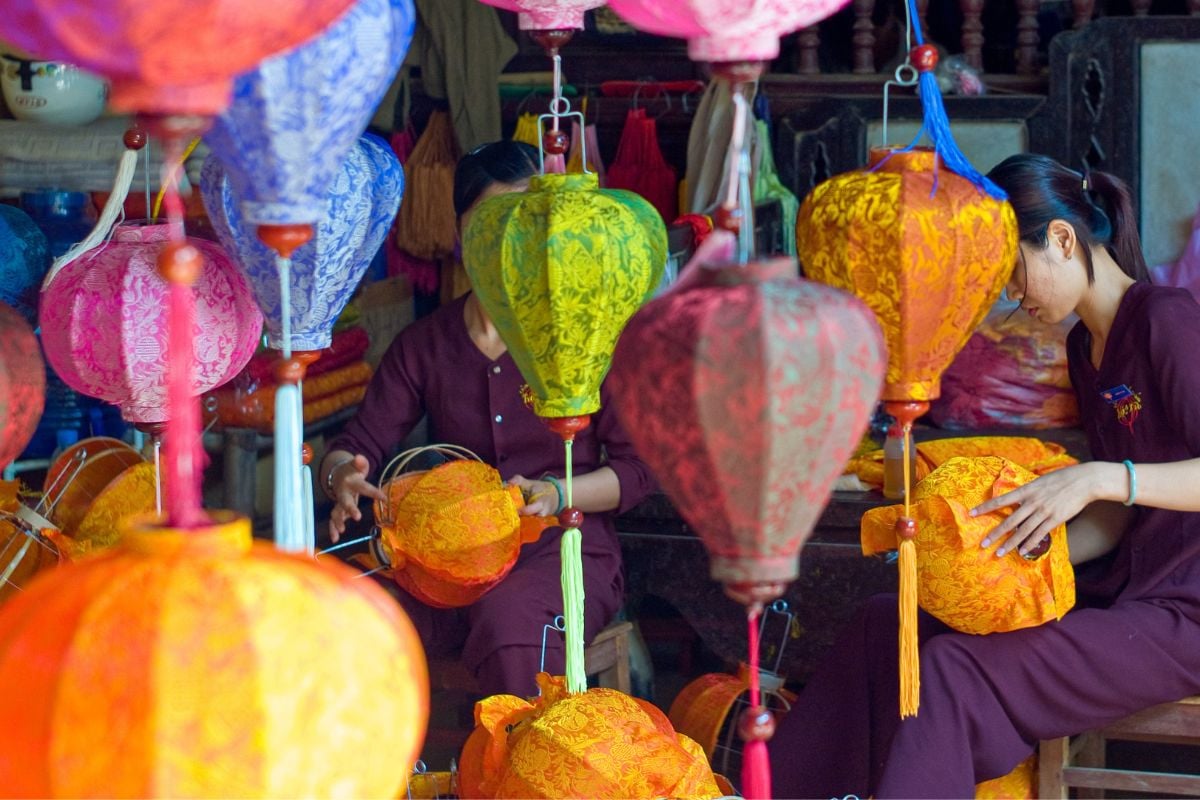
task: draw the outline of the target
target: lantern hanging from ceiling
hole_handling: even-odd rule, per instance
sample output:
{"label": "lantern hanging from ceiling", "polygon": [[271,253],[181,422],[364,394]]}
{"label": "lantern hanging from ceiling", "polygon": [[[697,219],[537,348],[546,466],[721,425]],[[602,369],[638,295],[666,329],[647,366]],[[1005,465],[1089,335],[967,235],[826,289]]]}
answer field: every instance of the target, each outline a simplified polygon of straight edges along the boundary
{"label": "lantern hanging from ceiling", "polygon": [[427,670],[417,634],[396,604],[379,588],[342,565],[324,565],[251,542],[249,521],[230,517],[190,531],[131,526],[118,549],[42,576],[0,610],[0,724],[7,733],[0,754],[0,786],[6,795],[29,797],[395,797],[401,794],[423,738],[428,706]]}
{"label": "lantern hanging from ceiling", "polygon": [[[64,266],[42,291],[40,311],[43,341],[48,360],[65,382],[77,391],[119,405],[124,418],[135,424],[161,423],[167,419],[167,298],[169,287],[156,268],[157,253],[170,237],[170,224],[124,224],[117,227],[110,244]],[[248,285],[224,251],[212,242],[190,238],[186,241],[203,256],[203,268],[194,289],[197,305],[194,325],[187,330],[197,355],[190,371],[190,395],[197,396],[228,381],[243,368],[257,346],[263,320]]]}
{"label": "lantern hanging from ceiling", "polygon": [[[915,69],[924,117],[922,131],[906,149],[873,149],[867,169],[836,176],[815,188],[804,201],[797,222],[798,247],[806,276],[848,290],[862,298],[878,316],[888,344],[888,371],[883,394],[887,411],[898,420],[904,445],[903,463],[908,463],[912,424],[940,393],[940,377],[998,297],[1015,264],[1018,237],[1015,216],[1003,191],[974,168],[954,140],[935,75],[938,48],[924,42],[915,0],[906,0],[906,11],[916,45],[908,52],[907,65]],[[909,514],[910,472],[904,469],[905,513],[896,523],[900,578],[900,715],[916,715],[920,697],[917,621],[916,523]],[[934,143],[931,151],[914,147],[923,134]]]}
{"label": "lantern hanging from ceiling", "polygon": [[699,744],[675,731],[664,713],[652,704],[611,689],[599,688],[580,693],[569,693],[562,679],[543,674],[536,676],[541,694],[531,702],[508,695],[488,697],[476,704],[476,728],[464,746],[460,760],[460,788],[465,796],[480,798],[560,798],[649,797],[716,798],[724,795]]}
{"label": "lantern hanging from ceiling", "polygon": [[68,62],[108,77],[112,82],[111,104],[116,110],[164,114],[210,115],[221,110],[229,102],[232,79],[272,54],[291,48],[321,31],[350,7],[352,0],[276,0],[266,3],[231,0],[183,0],[147,3],[136,0],[1,0],[0,15],[5,21],[4,37],[9,42],[44,59]]}
{"label": "lantern hanging from ceiling", "polygon": [[32,436],[42,413],[45,396],[45,369],[37,340],[30,326],[18,312],[4,303],[0,303],[0,468],[8,465],[20,454]]}
{"label": "lantern hanging from ceiling", "polygon": [[[400,202],[403,189],[403,170],[389,146],[376,136],[364,134],[350,147],[333,174],[321,185],[319,218],[314,238],[293,252],[290,267],[290,348],[299,351],[320,350],[331,346],[333,325],[349,301],[387,233]],[[276,254],[254,236],[254,222],[246,213],[251,204],[244,201],[224,161],[213,154],[205,161],[200,179],[205,205],[221,244],[238,262],[266,319],[269,347],[282,349],[283,311]]]}
{"label": "lantern hanging from ceiling", "polygon": [[688,39],[691,60],[707,62],[754,62],[771,61],[779,55],[779,38],[785,34],[817,23],[844,7],[849,0],[673,0],[669,3],[658,0],[608,0],[608,7],[639,30],[655,34]]}
{"label": "lantern hanging from ceiling", "polygon": [[584,15],[588,11],[605,5],[605,0],[481,0],[487,4],[505,10],[517,13],[519,28],[523,30],[535,31],[558,30],[575,30],[584,28]]}
{"label": "lantern hanging from ceiling", "polygon": [[0,203],[0,301],[9,304],[32,325],[36,326],[37,296],[42,280],[50,266],[51,257],[47,237],[28,214],[16,207]]}
{"label": "lantern hanging from ceiling", "polygon": [[[380,530],[381,555],[399,586],[428,605],[441,608],[469,606],[497,585],[511,571],[524,544],[535,542],[546,528],[558,523],[553,517],[520,516],[517,511],[525,504],[519,487],[505,485],[499,473],[467,449],[441,443],[411,450],[397,456],[382,472],[380,486],[388,500],[375,502],[375,517]],[[453,459],[428,470],[403,472],[416,456],[431,451]]]}

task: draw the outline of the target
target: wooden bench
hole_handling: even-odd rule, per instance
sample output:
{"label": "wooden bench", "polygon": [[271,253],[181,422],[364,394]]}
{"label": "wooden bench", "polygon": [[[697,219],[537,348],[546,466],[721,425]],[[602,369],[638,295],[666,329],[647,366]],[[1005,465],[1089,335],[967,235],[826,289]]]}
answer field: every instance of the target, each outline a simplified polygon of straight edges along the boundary
{"label": "wooden bench", "polygon": [[1069,787],[1076,787],[1078,797],[1104,797],[1104,788],[1136,793],[1141,796],[1167,794],[1200,797],[1200,774],[1150,772],[1106,767],[1106,742],[1110,740],[1151,742],[1200,746],[1200,695],[1146,709],[1103,728],[1074,737],[1042,741],[1039,750],[1039,798],[1068,798]]}

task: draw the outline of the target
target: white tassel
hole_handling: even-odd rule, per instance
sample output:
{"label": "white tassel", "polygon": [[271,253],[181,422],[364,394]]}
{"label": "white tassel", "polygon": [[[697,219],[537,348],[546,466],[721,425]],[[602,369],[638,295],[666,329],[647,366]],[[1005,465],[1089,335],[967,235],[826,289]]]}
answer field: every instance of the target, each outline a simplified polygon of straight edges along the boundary
{"label": "white tassel", "polygon": [[304,494],[301,499],[304,524],[304,534],[303,551],[311,556],[315,554],[315,538],[314,497],[312,471],[308,465],[303,465],[301,487]]}
{"label": "white tassel", "polygon": [[282,384],[276,389],[274,450],[275,464],[274,489],[274,513],[275,541],[278,549],[293,552],[304,552],[305,524],[302,512],[301,468],[302,464],[302,401],[299,387],[292,384]]}
{"label": "white tassel", "polygon": [[62,268],[81,257],[107,239],[114,224],[123,215],[125,201],[127,197],[137,168],[138,150],[126,149],[121,155],[112,190],[96,224],[86,237],[53,262],[43,281],[42,288],[47,288]]}

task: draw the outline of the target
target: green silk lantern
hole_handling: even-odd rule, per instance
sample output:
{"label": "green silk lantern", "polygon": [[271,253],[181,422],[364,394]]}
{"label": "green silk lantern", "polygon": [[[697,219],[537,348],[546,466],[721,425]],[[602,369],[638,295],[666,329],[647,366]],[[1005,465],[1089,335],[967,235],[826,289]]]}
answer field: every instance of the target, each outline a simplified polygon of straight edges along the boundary
{"label": "green silk lantern", "polygon": [[583,654],[584,608],[580,526],[584,515],[573,507],[572,450],[575,433],[588,425],[591,413],[600,408],[600,386],[610,367],[616,342],[627,321],[659,285],[667,256],[666,229],[655,207],[633,192],[599,189],[596,175],[588,174],[547,174],[532,176],[528,191],[496,195],[477,206],[463,236],[463,262],[479,300],[492,320],[529,386],[533,410],[563,439],[565,454],[565,506],[557,516],[564,529],[561,545],[566,681],[569,692],[580,693],[587,690]]}
{"label": "green silk lantern", "polygon": [[493,321],[532,392],[534,413],[549,418],[586,416],[600,408],[600,385],[610,366],[613,350],[625,323],[658,286],[667,258],[666,232],[660,216],[650,203],[631,191],[600,190],[595,174],[550,174],[533,176],[528,192],[500,194],[478,205],[465,232],[463,246],[464,264],[478,298]]}

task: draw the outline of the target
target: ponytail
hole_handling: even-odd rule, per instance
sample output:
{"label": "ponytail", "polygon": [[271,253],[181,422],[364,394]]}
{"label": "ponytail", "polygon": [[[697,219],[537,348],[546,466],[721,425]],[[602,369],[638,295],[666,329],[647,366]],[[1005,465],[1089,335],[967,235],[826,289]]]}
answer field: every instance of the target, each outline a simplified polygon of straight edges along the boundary
{"label": "ponytail", "polygon": [[1150,281],[1149,270],[1144,257],[1130,193],[1124,182],[1109,173],[1094,171],[1087,174],[1086,179],[1091,195],[1099,200],[1098,208],[1110,222],[1111,231],[1105,244],[1110,254],[1125,273],[1136,281]]}
{"label": "ponytail", "polygon": [[1033,154],[1019,154],[1008,158],[991,170],[988,177],[1006,192],[1016,214],[1020,240],[1041,248],[1048,246],[1048,227],[1051,220],[1062,219],[1072,226],[1080,243],[1089,283],[1094,282],[1094,267],[1091,256],[1091,247],[1104,246],[1122,270],[1136,281],[1149,281],[1149,272],[1143,255],[1131,198],[1126,185],[1113,175],[1104,172],[1078,173],[1045,156]]}

